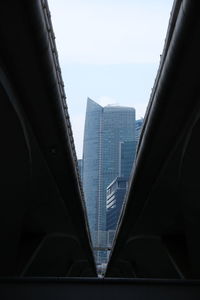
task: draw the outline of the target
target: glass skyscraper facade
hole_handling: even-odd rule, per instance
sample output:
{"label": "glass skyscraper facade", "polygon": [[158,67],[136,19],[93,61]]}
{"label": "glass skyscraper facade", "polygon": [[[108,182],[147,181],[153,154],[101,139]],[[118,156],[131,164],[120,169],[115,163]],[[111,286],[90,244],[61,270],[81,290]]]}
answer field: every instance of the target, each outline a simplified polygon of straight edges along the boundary
{"label": "glass skyscraper facade", "polygon": [[136,141],[139,141],[140,136],[143,124],[144,119],[142,118],[135,121],[136,138]]}
{"label": "glass skyscraper facade", "polygon": [[93,244],[96,243],[101,246],[101,241],[96,239],[98,239],[97,232],[102,231],[106,231],[106,188],[119,174],[120,143],[126,141],[135,141],[135,109],[130,107],[112,106],[112,105],[104,107],[101,106],[89,98],[87,104],[85,126],[83,150],[83,187],[84,191],[89,223]]}
{"label": "glass skyscraper facade", "polygon": [[124,177],[116,177],[114,181],[107,187],[107,201],[106,205],[107,215],[107,231],[112,230],[116,230],[116,228],[119,217],[124,200],[124,197],[127,190],[128,182]]}
{"label": "glass skyscraper facade", "polygon": [[125,141],[120,143],[120,147],[119,164],[120,169],[119,172],[119,176],[127,179],[127,182],[130,176],[132,168],[133,168],[133,164],[135,157],[137,145],[137,141]]}
{"label": "glass skyscraper facade", "polygon": [[106,216],[107,231],[111,231],[111,230],[115,232],[121,211],[124,204],[125,199],[125,195],[128,188],[129,179],[132,169],[134,169],[134,162],[136,151],[137,141],[126,141],[120,142],[119,167],[119,177],[116,177],[109,186],[108,184],[107,191]]}
{"label": "glass skyscraper facade", "polygon": [[78,159],[78,164],[79,174],[82,182],[82,169],[83,171],[82,163],[83,163],[82,159]]}
{"label": "glass skyscraper facade", "polygon": [[96,241],[96,232],[98,228],[98,210],[99,204],[97,200],[100,196],[101,188],[100,190],[101,176],[101,147],[102,115],[102,107],[95,102],[88,98],[87,105],[85,123],[83,148],[82,177],[83,188],[84,192],[89,224],[93,245]]}

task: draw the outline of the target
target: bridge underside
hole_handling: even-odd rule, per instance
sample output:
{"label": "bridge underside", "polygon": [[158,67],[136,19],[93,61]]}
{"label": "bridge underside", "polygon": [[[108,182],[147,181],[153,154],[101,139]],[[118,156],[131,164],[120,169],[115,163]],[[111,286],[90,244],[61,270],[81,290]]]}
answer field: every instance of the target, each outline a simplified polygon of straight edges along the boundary
{"label": "bridge underside", "polygon": [[0,208],[0,276],[96,276],[96,270],[89,236],[82,191],[77,170],[76,157],[61,74],[48,7],[46,1],[8,1],[0,1],[0,38],[1,42],[0,51],[0,134],[1,138],[0,157],[0,193],[1,197]]}
{"label": "bridge underside", "polygon": [[112,277],[163,278],[200,278],[200,155],[200,97],[199,93],[200,75],[200,32],[199,1],[175,1],[160,65],[148,108],[137,154],[135,170],[127,198],[127,204],[122,216],[118,234],[108,267],[106,276]]}

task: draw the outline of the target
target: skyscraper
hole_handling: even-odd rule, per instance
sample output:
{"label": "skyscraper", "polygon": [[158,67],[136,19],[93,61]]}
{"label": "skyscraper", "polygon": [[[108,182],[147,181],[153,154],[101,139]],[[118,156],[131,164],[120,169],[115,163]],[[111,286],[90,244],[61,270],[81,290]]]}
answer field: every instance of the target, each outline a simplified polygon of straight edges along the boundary
{"label": "skyscraper", "polygon": [[82,159],[78,159],[78,164],[79,174],[82,182],[82,173],[83,167],[82,166],[83,160]]}
{"label": "skyscraper", "polygon": [[127,141],[135,141],[135,109],[130,107],[114,106],[110,105],[103,107],[92,100],[88,98],[86,113],[84,138],[83,153],[83,186],[85,197],[90,229],[93,243],[101,243],[98,238],[98,232],[105,231],[106,229],[106,187],[119,175],[119,166],[120,142]]}
{"label": "skyscraper", "polygon": [[[137,141],[125,141],[120,143],[119,166],[119,175],[110,184],[107,188],[106,214],[106,227],[107,231],[115,231],[117,226],[118,220],[125,200],[124,197],[126,192],[128,188],[129,178],[132,170],[134,166],[134,160],[136,152]],[[109,240],[110,244],[112,242],[111,237],[115,237],[113,233]]]}
{"label": "skyscraper", "polygon": [[127,178],[121,177],[116,177],[112,182],[107,188],[107,201],[106,205],[107,213],[107,231],[112,230],[116,230],[116,227],[119,217],[123,203],[128,184]]}
{"label": "skyscraper", "polygon": [[120,146],[119,165],[119,175],[117,176],[124,177],[128,182],[131,173],[132,167],[133,169],[133,164],[135,157],[137,145],[138,142],[136,141],[123,141],[125,142],[120,142]]}
{"label": "skyscraper", "polygon": [[135,121],[136,138],[137,143],[139,140],[142,128],[144,119],[142,118]]}

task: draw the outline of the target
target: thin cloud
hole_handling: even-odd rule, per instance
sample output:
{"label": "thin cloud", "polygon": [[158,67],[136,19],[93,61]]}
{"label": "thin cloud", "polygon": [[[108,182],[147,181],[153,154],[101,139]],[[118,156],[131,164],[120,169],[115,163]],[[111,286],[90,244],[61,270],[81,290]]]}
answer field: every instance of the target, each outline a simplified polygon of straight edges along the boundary
{"label": "thin cloud", "polygon": [[116,101],[118,100],[114,98],[109,96],[102,96],[98,98],[97,101],[100,105],[104,107],[105,106],[109,104],[112,104],[119,105],[118,101]]}

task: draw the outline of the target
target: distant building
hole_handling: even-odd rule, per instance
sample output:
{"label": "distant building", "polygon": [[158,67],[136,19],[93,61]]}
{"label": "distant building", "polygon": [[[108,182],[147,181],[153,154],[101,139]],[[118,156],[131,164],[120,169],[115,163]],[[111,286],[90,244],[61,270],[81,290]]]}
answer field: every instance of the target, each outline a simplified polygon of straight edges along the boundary
{"label": "distant building", "polygon": [[107,254],[107,260],[108,262],[109,258],[113,242],[115,235],[116,230],[108,230],[107,233],[107,249],[108,247]]}
{"label": "distant building", "polygon": [[82,180],[82,176],[83,166],[82,167],[83,163],[83,160],[82,159],[78,159],[78,167],[81,180]]}
{"label": "distant building", "polygon": [[[87,104],[84,135],[83,158],[83,186],[89,223],[92,239],[92,241],[96,241],[96,232],[101,231],[106,231],[106,188],[115,178],[119,176],[119,170],[120,142],[127,141],[135,141],[135,109],[131,107],[112,106],[112,105],[104,107],[101,106],[92,100],[88,98]],[[96,259],[103,262],[100,256]],[[101,240],[99,240],[97,244],[101,245]]]}
{"label": "distant building", "polygon": [[119,148],[120,146],[119,164],[119,177],[123,177],[127,179],[128,180],[130,176],[132,170],[136,152],[137,142],[138,141],[123,141],[125,142],[120,142]]}
{"label": "distant building", "polygon": [[142,118],[135,121],[135,133],[136,141],[139,141],[140,136],[141,132],[144,119]]}
{"label": "distant building", "polygon": [[107,233],[107,247],[110,248],[112,247],[113,240],[115,235],[116,230],[108,230]]}
{"label": "distant building", "polygon": [[128,179],[123,177],[116,177],[114,181],[107,187],[107,199],[106,203],[107,219],[107,226],[106,230],[116,230],[116,228],[119,217],[123,203],[128,184]]}
{"label": "distant building", "polygon": [[[119,162],[119,176],[114,179],[107,188],[106,214],[107,225],[106,230],[115,232],[121,211],[124,203],[124,199],[128,186],[129,178],[134,165],[135,154],[136,154],[137,141],[126,141],[120,142],[119,149],[120,149]],[[114,241],[110,238],[109,242],[111,243]],[[114,238],[114,234],[112,234],[112,238]]]}

